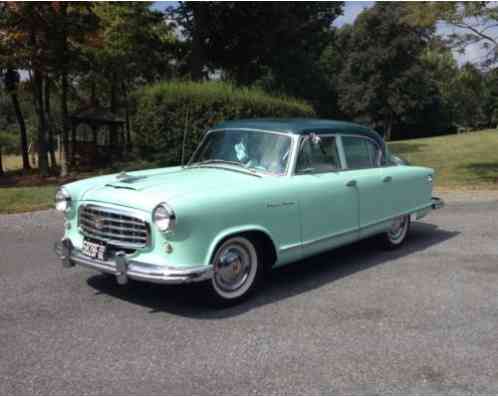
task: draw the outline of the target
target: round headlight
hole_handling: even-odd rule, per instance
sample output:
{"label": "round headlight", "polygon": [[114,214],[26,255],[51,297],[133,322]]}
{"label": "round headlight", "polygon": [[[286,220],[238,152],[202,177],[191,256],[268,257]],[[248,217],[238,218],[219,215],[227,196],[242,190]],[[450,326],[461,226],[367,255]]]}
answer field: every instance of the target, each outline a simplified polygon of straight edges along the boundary
{"label": "round headlight", "polygon": [[160,231],[165,232],[174,230],[176,221],[176,217],[174,212],[168,204],[164,203],[160,203],[153,211],[153,221]]}
{"label": "round headlight", "polygon": [[69,194],[65,188],[59,188],[56,193],[55,198],[55,208],[59,211],[68,212],[71,207],[71,198]]}

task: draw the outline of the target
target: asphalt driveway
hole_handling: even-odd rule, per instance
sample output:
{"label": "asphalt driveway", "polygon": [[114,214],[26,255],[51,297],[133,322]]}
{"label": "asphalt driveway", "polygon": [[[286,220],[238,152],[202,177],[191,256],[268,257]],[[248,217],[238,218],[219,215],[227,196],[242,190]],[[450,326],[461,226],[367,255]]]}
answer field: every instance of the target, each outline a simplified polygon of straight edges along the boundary
{"label": "asphalt driveway", "polygon": [[52,243],[60,236],[62,217],[53,211],[0,217],[0,394],[336,394],[472,394],[498,394],[498,201],[494,196],[450,196],[447,207],[414,224],[409,241],[401,250],[385,252],[369,240],[343,248],[275,272],[259,294],[244,305],[217,311],[208,307],[195,287],[167,287],[136,283],[123,287],[117,286],[113,279],[82,268],[62,269],[52,250]]}

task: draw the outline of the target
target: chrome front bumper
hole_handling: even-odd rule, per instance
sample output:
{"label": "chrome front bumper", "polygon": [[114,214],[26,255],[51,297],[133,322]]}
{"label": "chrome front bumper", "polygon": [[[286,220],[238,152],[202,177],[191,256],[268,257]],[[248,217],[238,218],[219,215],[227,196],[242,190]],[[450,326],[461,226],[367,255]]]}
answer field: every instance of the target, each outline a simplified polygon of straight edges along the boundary
{"label": "chrome front bumper", "polygon": [[156,283],[161,284],[178,284],[203,281],[212,278],[212,269],[206,266],[181,269],[164,266],[159,266],[131,260],[129,260],[123,252],[117,252],[113,260],[103,261],[94,259],[84,255],[72,245],[71,240],[65,239],[55,244],[54,250],[61,260],[63,267],[69,268],[78,265],[84,266],[101,272],[115,275],[119,284],[125,284],[131,279]]}

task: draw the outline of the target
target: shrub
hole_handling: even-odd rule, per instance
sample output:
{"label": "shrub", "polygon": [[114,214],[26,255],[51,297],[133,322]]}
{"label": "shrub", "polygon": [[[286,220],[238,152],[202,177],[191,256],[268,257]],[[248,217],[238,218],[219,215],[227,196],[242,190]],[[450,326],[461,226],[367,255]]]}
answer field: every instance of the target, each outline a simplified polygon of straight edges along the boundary
{"label": "shrub", "polygon": [[143,159],[156,162],[162,165],[173,165],[180,164],[184,133],[186,130],[185,161],[187,161],[200,140],[204,131],[215,124],[224,120],[244,118],[275,117],[309,117],[315,115],[312,107],[304,102],[292,98],[272,96],[259,89],[253,88],[237,88],[231,84],[222,82],[184,82],[175,81],[160,83],[144,87],[134,94],[134,109],[132,118],[134,135],[134,144]]}

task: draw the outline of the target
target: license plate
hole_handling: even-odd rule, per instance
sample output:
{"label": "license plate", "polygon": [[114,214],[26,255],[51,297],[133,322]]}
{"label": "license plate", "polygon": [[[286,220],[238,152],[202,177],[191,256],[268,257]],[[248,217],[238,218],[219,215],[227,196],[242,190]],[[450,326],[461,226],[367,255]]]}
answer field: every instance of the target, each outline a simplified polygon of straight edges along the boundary
{"label": "license plate", "polygon": [[82,252],[83,254],[92,258],[104,261],[105,260],[105,256],[106,246],[104,245],[99,244],[87,241],[84,241],[83,244],[82,248]]}

